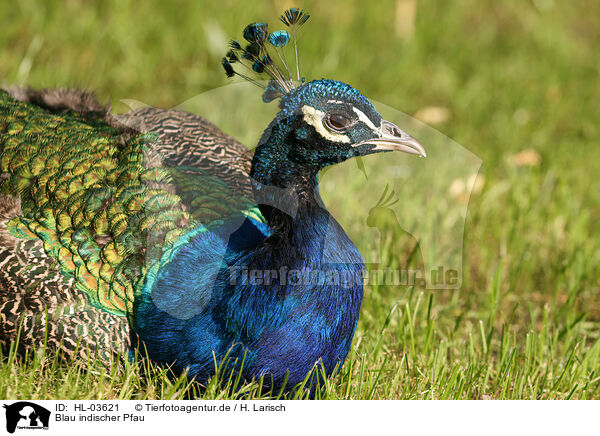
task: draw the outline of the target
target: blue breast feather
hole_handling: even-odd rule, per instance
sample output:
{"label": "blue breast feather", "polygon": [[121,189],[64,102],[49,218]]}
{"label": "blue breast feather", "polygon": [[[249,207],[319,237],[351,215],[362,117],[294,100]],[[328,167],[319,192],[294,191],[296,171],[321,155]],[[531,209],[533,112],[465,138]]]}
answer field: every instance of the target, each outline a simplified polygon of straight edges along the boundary
{"label": "blue breast feather", "polygon": [[[285,248],[268,239],[272,233],[267,224],[243,215],[211,228],[201,228],[190,231],[149,273],[134,306],[133,325],[150,358],[158,362],[172,364],[176,372],[188,371],[188,375],[203,383],[214,373],[215,365],[227,356],[240,362],[245,355],[243,375],[247,380],[263,376],[277,387],[289,372],[288,387],[300,383],[315,364],[322,361],[327,374],[331,374],[337,364],[342,364],[349,350],[358,318],[363,290],[362,274],[363,260],[356,248],[336,221],[323,209],[302,218]],[[270,271],[269,279],[253,280],[250,271]]]}

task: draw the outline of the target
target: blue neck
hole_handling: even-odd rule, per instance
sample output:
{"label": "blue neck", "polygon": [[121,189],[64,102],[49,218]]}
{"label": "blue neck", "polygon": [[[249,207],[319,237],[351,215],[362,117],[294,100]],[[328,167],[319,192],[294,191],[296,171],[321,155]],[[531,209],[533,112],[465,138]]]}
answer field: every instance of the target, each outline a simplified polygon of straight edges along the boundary
{"label": "blue neck", "polygon": [[287,200],[284,204],[280,195],[277,207],[260,203],[261,210],[265,216],[272,232],[255,251],[251,264],[265,268],[287,267],[291,269],[301,267],[318,269],[326,268],[328,264],[362,264],[363,260],[356,248],[337,221],[332,217],[323,204],[319,194],[316,176],[311,184],[299,189],[291,189],[286,191]]}
{"label": "blue neck", "polygon": [[326,219],[329,215],[320,199],[317,174],[321,166],[316,159],[314,163],[299,159],[294,154],[294,150],[299,148],[294,134],[300,121],[297,117],[289,117],[282,120],[275,119],[266,130],[254,153],[250,175],[255,201],[269,225],[278,236],[291,236],[295,229],[301,232],[303,227],[313,220]]}

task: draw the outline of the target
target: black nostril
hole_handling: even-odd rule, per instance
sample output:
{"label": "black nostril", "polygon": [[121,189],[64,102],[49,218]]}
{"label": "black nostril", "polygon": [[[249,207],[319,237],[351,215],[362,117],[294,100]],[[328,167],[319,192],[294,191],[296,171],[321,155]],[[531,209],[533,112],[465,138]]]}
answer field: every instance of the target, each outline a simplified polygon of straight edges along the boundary
{"label": "black nostril", "polygon": [[384,123],[383,126],[383,132],[387,134],[392,136],[401,137],[403,136],[403,132],[395,125],[391,123]]}

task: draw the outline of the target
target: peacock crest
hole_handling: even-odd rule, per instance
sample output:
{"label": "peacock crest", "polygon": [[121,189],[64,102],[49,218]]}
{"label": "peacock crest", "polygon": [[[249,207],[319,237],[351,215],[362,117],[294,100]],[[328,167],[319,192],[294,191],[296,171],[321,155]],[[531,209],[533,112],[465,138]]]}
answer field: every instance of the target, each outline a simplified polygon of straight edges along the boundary
{"label": "peacock crest", "polygon": [[[297,45],[297,31],[311,16],[298,8],[290,8],[281,15],[280,21],[291,30],[280,30],[269,32],[267,23],[259,22],[248,24],[243,31],[244,45],[238,40],[232,40],[229,45],[230,49],[222,60],[222,65],[228,77],[238,76],[264,89],[263,102],[269,102],[291,92],[296,87],[295,82],[303,83],[305,78],[301,78]],[[295,59],[295,77],[288,64],[285,47],[293,40]],[[266,78],[267,85],[261,83]],[[243,72],[238,71],[243,68]]]}

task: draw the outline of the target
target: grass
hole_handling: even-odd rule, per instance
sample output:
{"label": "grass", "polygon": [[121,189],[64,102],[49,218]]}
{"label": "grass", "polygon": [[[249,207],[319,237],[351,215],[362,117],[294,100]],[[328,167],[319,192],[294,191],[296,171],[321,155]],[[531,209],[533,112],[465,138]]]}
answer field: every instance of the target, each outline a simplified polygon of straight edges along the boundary
{"label": "grass", "polygon": [[[599,81],[600,5],[592,0],[583,0],[576,8],[564,1],[497,2],[469,0],[450,4],[429,0],[418,1],[414,23],[410,18],[410,0],[364,2],[303,2],[312,15],[301,40],[302,66],[306,77],[333,77],[350,83],[368,96],[412,115],[429,106],[444,106],[451,116],[433,126],[482,159],[481,189],[470,196],[463,241],[461,290],[431,292],[408,287],[366,286],[361,316],[350,356],[338,375],[330,380],[319,397],[333,399],[600,399],[600,242],[597,236],[600,213]],[[110,99],[116,112],[128,109],[120,100],[126,97],[169,108],[205,91],[226,84],[218,65],[226,36],[236,36],[247,22],[264,18],[272,23],[288,2],[277,1],[248,6],[229,1],[192,3],[132,2],[37,2],[22,0],[1,4],[0,77],[2,84],[26,83],[34,87],[76,85],[96,90],[101,100]],[[0,366],[0,398],[184,398],[191,389],[183,379],[170,380],[165,371],[140,363],[107,369],[91,363],[62,364],[53,355],[40,350],[27,362],[8,357]],[[338,185],[330,196],[349,202],[361,194],[355,184]],[[226,398],[232,395],[215,380],[200,397]],[[418,217],[421,204],[402,196],[402,207]],[[389,242],[399,237],[397,228],[387,222],[381,230]],[[388,243],[385,255],[390,268],[397,266],[396,253]],[[356,231],[353,236],[360,247],[373,233]],[[248,397],[260,396],[257,382],[241,391]],[[523,159],[522,150],[529,150],[534,159]]]}

